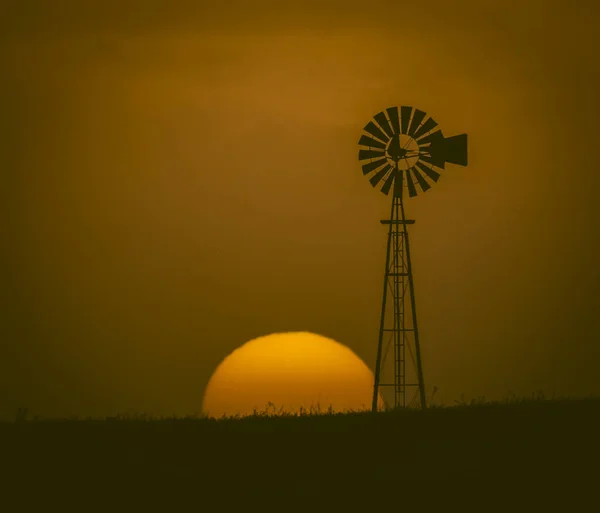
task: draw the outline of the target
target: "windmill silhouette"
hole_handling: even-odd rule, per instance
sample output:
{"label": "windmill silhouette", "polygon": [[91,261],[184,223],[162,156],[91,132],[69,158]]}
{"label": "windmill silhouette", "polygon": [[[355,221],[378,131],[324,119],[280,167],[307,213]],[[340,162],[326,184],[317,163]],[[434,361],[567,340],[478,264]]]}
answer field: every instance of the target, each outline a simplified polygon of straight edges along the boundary
{"label": "windmill silhouette", "polygon": [[[435,120],[423,111],[409,106],[389,108],[376,114],[364,128],[359,143],[359,159],[362,163],[363,174],[369,177],[371,185],[378,188],[387,196],[393,190],[390,217],[380,223],[389,225],[374,386],[372,410],[376,412],[380,387],[393,387],[393,407],[404,407],[412,405],[418,397],[421,408],[426,408],[426,401],[417,318],[413,274],[407,225],[415,224],[414,220],[406,219],[403,200],[405,188],[409,197],[416,197],[418,189],[424,193],[439,179],[447,163],[467,166],[467,135],[463,134],[446,138]],[[393,382],[382,381],[388,351],[392,341],[394,350]],[[406,353],[407,349],[413,364],[414,376],[407,377]],[[388,312],[388,289],[392,296],[393,313]],[[414,388],[415,392],[407,405],[407,388]],[[382,394],[386,406],[391,402]],[[386,334],[388,339],[384,350]]]}

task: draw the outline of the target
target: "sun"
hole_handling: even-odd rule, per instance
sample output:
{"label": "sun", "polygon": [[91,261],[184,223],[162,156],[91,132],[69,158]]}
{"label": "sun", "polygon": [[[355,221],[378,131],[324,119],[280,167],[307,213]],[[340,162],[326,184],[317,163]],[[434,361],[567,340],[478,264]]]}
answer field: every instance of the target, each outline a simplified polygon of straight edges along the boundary
{"label": "sun", "polygon": [[263,411],[270,405],[270,411],[293,413],[316,411],[325,412],[330,409],[336,412],[365,410],[371,407],[374,380],[373,373],[361,359],[347,347],[327,337],[307,332],[289,332],[272,334],[251,340],[235,350],[223,360],[213,374],[207,386],[203,400],[203,413],[211,417],[232,416],[237,415],[244,416]]}

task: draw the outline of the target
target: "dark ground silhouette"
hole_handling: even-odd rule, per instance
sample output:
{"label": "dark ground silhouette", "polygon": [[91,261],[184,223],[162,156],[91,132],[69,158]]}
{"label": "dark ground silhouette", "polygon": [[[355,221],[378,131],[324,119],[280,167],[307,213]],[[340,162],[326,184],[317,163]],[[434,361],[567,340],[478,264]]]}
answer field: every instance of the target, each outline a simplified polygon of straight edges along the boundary
{"label": "dark ground silhouette", "polygon": [[52,509],[85,511],[106,503],[112,511],[140,510],[166,502],[169,510],[184,505],[200,511],[228,511],[233,507],[292,510],[308,503],[312,509],[370,511],[379,504],[403,511],[404,505],[421,503],[420,511],[439,510],[434,504],[453,510],[473,501],[483,512],[504,501],[511,511],[552,510],[564,501],[570,511],[584,511],[575,503],[597,504],[600,479],[600,399],[588,399],[472,405],[418,411],[273,418],[257,417],[235,420],[179,419],[149,420],[140,419],[27,421],[0,424],[4,502],[18,500],[21,511]]}

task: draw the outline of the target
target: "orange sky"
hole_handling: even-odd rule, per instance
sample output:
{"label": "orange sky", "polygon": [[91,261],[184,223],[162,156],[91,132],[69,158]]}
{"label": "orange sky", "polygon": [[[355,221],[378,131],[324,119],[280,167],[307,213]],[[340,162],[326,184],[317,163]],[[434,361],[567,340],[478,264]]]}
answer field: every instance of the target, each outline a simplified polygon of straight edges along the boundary
{"label": "orange sky", "polygon": [[595,199],[598,184],[597,125],[599,80],[593,66],[599,20],[586,1],[481,2],[432,0],[423,5],[388,2],[287,2],[235,2],[210,7],[182,1],[179,10],[161,3],[93,3],[37,1],[27,14],[22,7],[8,8],[0,23],[4,79],[1,84],[2,184],[1,193],[3,333],[0,349],[0,417],[23,405],[42,415],[103,415],[134,410],[161,414],[199,411],[203,389],[220,359],[246,340],[276,331],[303,330],[318,332],[345,343],[371,366],[375,358],[386,232],[377,221],[388,213],[388,202],[361,174],[356,152],[360,131],[372,115],[391,105],[413,105],[432,114],[447,135],[469,133],[469,168],[451,167],[430,192],[407,202],[407,214],[417,219],[411,241],[426,385],[448,402],[460,395],[498,397],[541,390],[562,395],[600,393],[597,307],[600,211]]}

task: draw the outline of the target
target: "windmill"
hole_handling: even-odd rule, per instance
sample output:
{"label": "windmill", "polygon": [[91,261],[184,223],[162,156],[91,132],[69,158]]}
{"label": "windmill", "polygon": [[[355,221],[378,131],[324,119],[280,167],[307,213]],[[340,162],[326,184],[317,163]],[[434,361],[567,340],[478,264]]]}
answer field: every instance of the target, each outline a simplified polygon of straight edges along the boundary
{"label": "windmill", "polygon": [[[425,390],[418,330],[414,285],[407,225],[414,225],[414,220],[406,219],[403,200],[405,188],[409,197],[415,197],[419,191],[426,192],[439,178],[447,163],[467,166],[467,135],[463,134],[446,138],[435,120],[423,111],[407,106],[389,108],[375,115],[364,128],[359,143],[360,148],[358,157],[362,164],[363,174],[367,176],[372,186],[378,188],[387,196],[392,192],[390,219],[382,220],[381,224],[388,225],[387,249],[373,395],[372,410],[376,412],[380,387],[393,387],[394,407],[410,407],[418,398],[421,408],[426,408]],[[386,382],[389,378],[383,380],[388,350],[393,341],[394,352],[393,382]],[[413,370],[411,377],[407,376],[407,348],[412,364]],[[415,392],[407,405],[407,390],[414,387]],[[392,295],[393,312],[389,312],[388,288]],[[385,403],[389,402],[381,390]],[[385,351],[383,346],[387,334]]]}

